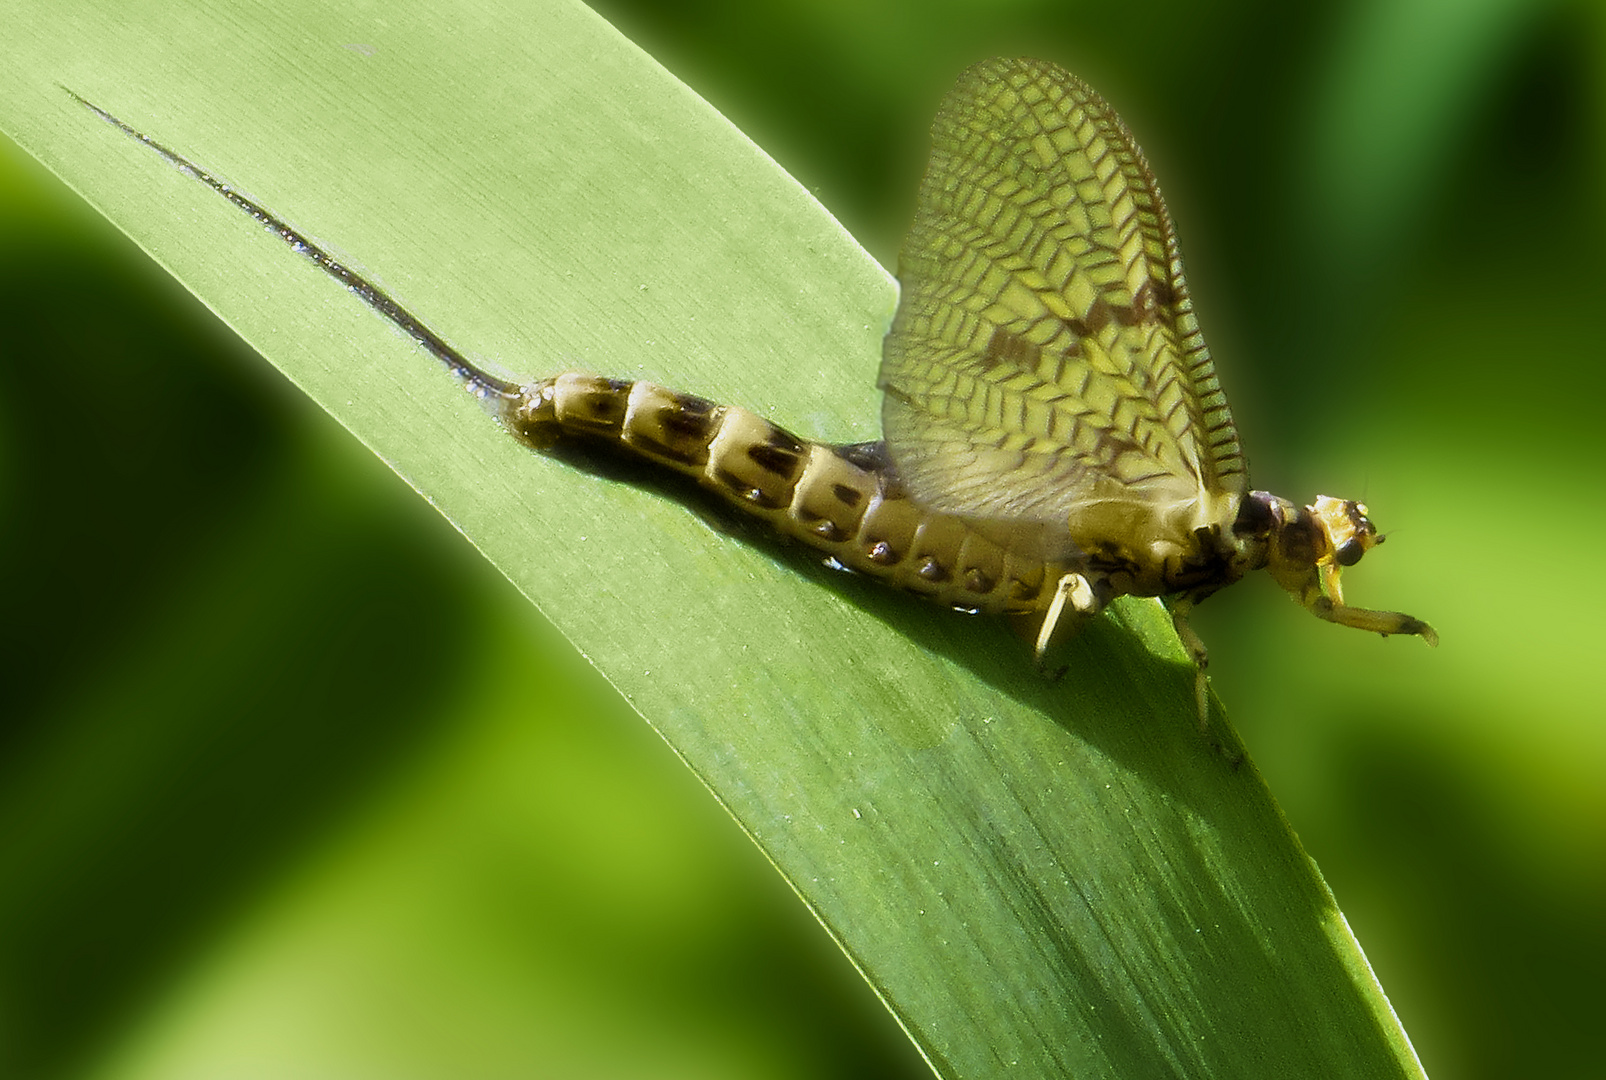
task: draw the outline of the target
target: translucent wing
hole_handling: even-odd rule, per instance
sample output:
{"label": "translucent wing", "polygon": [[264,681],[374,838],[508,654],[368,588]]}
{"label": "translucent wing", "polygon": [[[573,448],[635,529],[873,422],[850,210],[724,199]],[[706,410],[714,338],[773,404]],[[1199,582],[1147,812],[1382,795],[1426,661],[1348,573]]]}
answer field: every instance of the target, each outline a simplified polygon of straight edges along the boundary
{"label": "translucent wing", "polygon": [[1173,518],[1172,508],[1191,507],[1182,517],[1208,521],[1224,495],[1241,495],[1248,486],[1238,437],[1189,302],[1173,230],[1146,162],[1116,114],[1080,80],[1049,63],[999,58],[968,69],[946,99],[932,129],[933,150],[900,266],[901,302],[885,345],[881,374],[884,431],[892,460],[912,493],[929,506],[975,517],[1063,524],[1079,515],[1131,521]]}

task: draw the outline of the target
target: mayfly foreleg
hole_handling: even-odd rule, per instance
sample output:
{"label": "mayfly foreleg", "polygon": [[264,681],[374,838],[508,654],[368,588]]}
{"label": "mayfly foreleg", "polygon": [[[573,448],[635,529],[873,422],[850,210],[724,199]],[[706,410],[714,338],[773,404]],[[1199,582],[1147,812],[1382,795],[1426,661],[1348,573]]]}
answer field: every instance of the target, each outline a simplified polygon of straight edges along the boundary
{"label": "mayfly foreleg", "polygon": [[1361,608],[1335,602],[1329,597],[1321,596],[1306,605],[1315,616],[1333,623],[1384,635],[1419,635],[1432,646],[1438,646],[1438,636],[1435,630],[1423,620],[1402,613]]}

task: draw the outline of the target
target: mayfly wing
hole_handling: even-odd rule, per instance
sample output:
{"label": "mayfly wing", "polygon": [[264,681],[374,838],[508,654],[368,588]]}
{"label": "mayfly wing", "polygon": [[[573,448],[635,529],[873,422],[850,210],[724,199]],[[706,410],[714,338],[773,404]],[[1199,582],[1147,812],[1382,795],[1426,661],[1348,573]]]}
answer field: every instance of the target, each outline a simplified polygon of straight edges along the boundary
{"label": "mayfly wing", "polygon": [[1196,509],[1247,490],[1245,464],[1231,416],[1191,308],[1172,227],[1152,174],[1122,122],[1090,88],[1053,64],[1000,58],[971,67],[948,95],[933,126],[931,156],[900,265],[901,301],[885,345],[880,377],[885,437],[901,480],[926,505],[978,518],[1059,524],[1097,504],[1106,514],[1124,504],[1143,514],[1161,505],[1192,504]]}

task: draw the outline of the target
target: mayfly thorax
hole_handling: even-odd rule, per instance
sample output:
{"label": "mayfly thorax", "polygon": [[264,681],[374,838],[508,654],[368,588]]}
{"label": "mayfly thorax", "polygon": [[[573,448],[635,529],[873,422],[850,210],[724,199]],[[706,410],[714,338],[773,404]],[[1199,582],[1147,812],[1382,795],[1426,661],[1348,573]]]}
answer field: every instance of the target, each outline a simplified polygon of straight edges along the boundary
{"label": "mayfly thorax", "polygon": [[1407,615],[1352,607],[1343,600],[1339,573],[1383,540],[1358,502],[1322,496],[1305,506],[1249,488],[1246,461],[1188,295],[1173,227],[1146,161],[1117,115],[1080,80],[1050,63],[998,58],[970,68],[947,95],[932,129],[932,152],[899,268],[901,297],[880,364],[884,442],[836,446],[804,440],[745,410],[640,382],[570,372],[522,385],[484,373],[394,300],[269,212],[187,160],[90,103],[84,105],[244,209],[424,346],[495,411],[512,435],[539,449],[571,439],[597,440],[681,473],[843,566],[962,610],[1011,614],[1034,622],[1036,654],[1121,595],[1166,597],[1179,636],[1196,662],[1199,716],[1206,717],[1205,647],[1186,621],[1193,604],[1262,567],[1315,616],[1360,630],[1438,639],[1429,624]]}

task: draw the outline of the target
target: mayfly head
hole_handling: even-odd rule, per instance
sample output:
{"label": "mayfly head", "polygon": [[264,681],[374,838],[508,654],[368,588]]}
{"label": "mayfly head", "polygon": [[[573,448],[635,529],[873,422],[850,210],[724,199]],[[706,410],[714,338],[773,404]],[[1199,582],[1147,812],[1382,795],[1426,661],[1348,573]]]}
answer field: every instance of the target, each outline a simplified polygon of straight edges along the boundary
{"label": "mayfly head", "polygon": [[1356,565],[1367,551],[1384,540],[1368,517],[1367,507],[1358,501],[1338,499],[1330,496],[1318,496],[1314,503],[1305,508],[1313,517],[1326,540],[1330,554],[1322,556],[1319,560],[1324,566],[1328,561],[1340,568]]}
{"label": "mayfly head", "polygon": [[1256,491],[1245,499],[1233,529],[1240,544],[1252,550],[1275,580],[1318,618],[1383,634],[1415,634],[1436,646],[1437,634],[1426,622],[1404,614],[1349,607],[1344,600],[1340,577],[1343,568],[1357,564],[1367,551],[1383,542],[1363,503],[1322,495],[1304,508],[1269,493]]}

